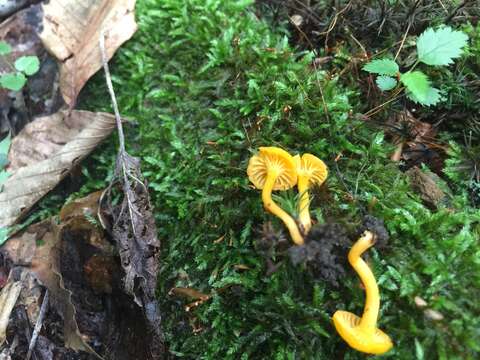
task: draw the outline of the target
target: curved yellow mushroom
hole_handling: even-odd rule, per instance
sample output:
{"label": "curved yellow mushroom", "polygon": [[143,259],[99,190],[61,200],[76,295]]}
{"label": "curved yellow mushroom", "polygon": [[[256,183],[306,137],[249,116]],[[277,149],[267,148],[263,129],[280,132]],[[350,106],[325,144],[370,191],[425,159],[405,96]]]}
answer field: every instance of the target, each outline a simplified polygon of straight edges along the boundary
{"label": "curved yellow mushroom", "polygon": [[312,225],[309,211],[310,199],[308,190],[314,185],[321,185],[326,179],[328,175],[328,171],[324,162],[313,155],[308,153],[301,155],[296,155],[294,159],[297,169],[298,182],[297,185],[300,197],[299,208],[299,221],[303,228],[304,234],[308,233]]}
{"label": "curved yellow mushroom", "polygon": [[372,354],[382,354],[390,350],[394,346],[389,336],[376,327],[379,310],[380,302],[379,290],[372,272],[368,266],[361,258],[362,253],[364,252],[374,244],[374,235],[367,230],[363,235],[354,245],[350,251],[348,257],[350,264],[358,274],[362,281],[366,290],[366,301],[363,314],[361,318],[352,313],[345,311],[336,311],[333,317],[334,326],[342,338],[347,342],[350,347],[362,352]]}
{"label": "curved yellow mushroom", "polygon": [[262,198],[265,209],[281,219],[288,229],[295,244],[300,245],[304,243],[303,238],[294,219],[276,204],[272,199],[271,194],[273,190],[286,190],[293,187],[297,181],[297,176],[295,164],[292,156],[287,152],[279,148],[273,147],[260,147],[258,154],[251,157],[248,165],[247,172],[249,179],[257,189],[262,189]]}

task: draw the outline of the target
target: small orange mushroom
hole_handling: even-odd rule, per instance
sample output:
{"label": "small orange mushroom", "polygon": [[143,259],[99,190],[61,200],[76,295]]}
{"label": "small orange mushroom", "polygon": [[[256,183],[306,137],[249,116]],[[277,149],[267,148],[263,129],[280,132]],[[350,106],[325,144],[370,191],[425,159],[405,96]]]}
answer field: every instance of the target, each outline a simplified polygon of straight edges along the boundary
{"label": "small orange mushroom", "polygon": [[262,199],[266,210],[279,217],[287,227],[295,244],[302,245],[304,242],[303,238],[294,219],[276,204],[272,199],[271,194],[273,190],[286,190],[291,188],[297,183],[297,178],[296,167],[292,156],[286,151],[276,147],[260,147],[258,154],[251,157],[248,165],[247,172],[249,179],[255,187],[262,190]]}
{"label": "small orange mushroom", "polygon": [[376,281],[372,272],[366,263],[362,260],[361,255],[369,248],[374,245],[374,236],[370,231],[366,231],[350,250],[348,257],[350,263],[361,279],[366,291],[366,301],[363,314],[361,318],[354,314],[346,311],[336,311],[333,317],[334,326],[342,338],[347,342],[350,347],[362,352],[372,354],[382,354],[390,350],[394,346],[389,336],[376,327],[380,304],[379,290]]}
{"label": "small orange mushroom", "polygon": [[324,162],[313,155],[308,153],[301,156],[297,154],[294,158],[296,164],[297,170],[298,181],[297,185],[300,197],[299,214],[299,222],[303,227],[304,233],[308,233],[312,225],[309,210],[310,199],[308,190],[314,185],[320,186],[326,179],[328,174],[327,168]]}

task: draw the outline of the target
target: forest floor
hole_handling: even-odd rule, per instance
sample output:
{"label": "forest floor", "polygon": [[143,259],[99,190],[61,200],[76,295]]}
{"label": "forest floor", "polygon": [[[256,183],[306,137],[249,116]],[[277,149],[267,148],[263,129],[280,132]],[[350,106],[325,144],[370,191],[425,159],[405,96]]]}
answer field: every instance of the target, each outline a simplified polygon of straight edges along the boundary
{"label": "forest floor", "polygon": [[[142,0],[137,2],[138,33],[115,55],[111,69],[121,114],[128,119],[126,144],[131,153],[142,159],[142,169],[148,183],[162,247],[157,295],[161,308],[166,343],[171,354],[190,359],[359,359],[365,356],[349,348],[336,333],[330,317],[341,308],[361,315],[365,299],[361,284],[347,262],[347,250],[372,221],[389,232],[367,257],[379,284],[382,302],[378,326],[391,336],[395,347],[384,357],[399,359],[474,359],[480,356],[480,83],[480,4],[476,1],[378,1],[300,1],[166,0]],[[248,160],[262,146],[278,146],[294,154],[311,153],[322,159],[330,169],[326,183],[313,191],[311,208],[315,226],[308,241],[318,242],[324,250],[319,257],[300,259],[281,223],[263,210],[260,193],[250,185],[246,172]],[[422,68],[442,94],[442,101],[433,107],[417,104],[402,93],[381,92],[375,83],[375,76],[361,69],[369,60],[383,56],[396,59],[402,70],[410,67],[416,52],[416,40],[428,27],[449,26],[468,35],[468,48],[451,66]],[[105,187],[112,175],[117,145],[113,137],[87,160],[75,198]],[[111,112],[110,100],[106,94],[103,74],[98,74],[81,94],[80,108]],[[298,197],[291,189],[274,198],[295,217]],[[54,193],[40,204],[41,217],[57,211],[60,202]]]}

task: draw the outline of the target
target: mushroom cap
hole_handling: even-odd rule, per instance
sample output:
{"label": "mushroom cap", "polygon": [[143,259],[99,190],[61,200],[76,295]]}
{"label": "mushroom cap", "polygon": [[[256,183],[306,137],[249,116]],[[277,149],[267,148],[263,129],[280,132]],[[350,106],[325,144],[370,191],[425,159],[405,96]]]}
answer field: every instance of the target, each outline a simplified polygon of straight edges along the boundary
{"label": "mushroom cap", "polygon": [[301,156],[297,154],[294,158],[295,164],[296,162],[298,176],[305,176],[309,178],[309,186],[317,185],[319,186],[327,179],[328,173],[327,167],[324,162],[312,154],[306,153]]}
{"label": "mushroom cap", "polygon": [[257,189],[263,189],[269,171],[276,173],[276,179],[273,190],[286,190],[294,186],[297,181],[296,167],[292,156],[284,150],[276,147],[260,147],[258,154],[251,157],[248,165],[247,172],[249,179]]}
{"label": "mushroom cap", "polygon": [[372,354],[382,354],[390,350],[394,346],[389,336],[379,329],[377,328],[371,333],[364,330],[359,326],[360,324],[361,318],[354,314],[346,311],[336,311],[332,318],[337,331],[343,339],[347,342],[350,347],[362,352]]}

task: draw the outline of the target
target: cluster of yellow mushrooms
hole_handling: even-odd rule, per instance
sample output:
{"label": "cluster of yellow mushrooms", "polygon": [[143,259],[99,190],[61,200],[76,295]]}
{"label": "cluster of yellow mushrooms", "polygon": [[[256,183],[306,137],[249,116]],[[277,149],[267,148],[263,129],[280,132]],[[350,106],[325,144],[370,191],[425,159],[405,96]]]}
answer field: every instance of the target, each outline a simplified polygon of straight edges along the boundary
{"label": "cluster of yellow mushrooms", "polygon": [[[323,161],[310,154],[292,156],[286,151],[276,147],[260,147],[258,154],[252,156],[249,162],[247,172],[249,179],[255,187],[262,190],[262,198],[265,209],[281,219],[288,229],[292,239],[296,245],[304,244],[304,236],[308,233],[311,227],[311,220],[309,212],[309,205],[310,199],[308,191],[312,186],[320,185],[326,180],[328,173],[327,168]],[[362,260],[361,255],[375,243],[374,234],[367,230],[349,251],[348,260],[361,279],[366,291],[366,300],[362,318],[345,311],[336,311],[333,317],[333,322],[337,331],[350,347],[362,352],[373,354],[381,354],[390,350],[394,346],[389,336],[376,327],[378,317],[380,302],[379,290],[374,275],[366,263]],[[300,194],[298,226],[296,221],[286,212],[272,200],[272,191],[290,189],[296,185]]]}
{"label": "cluster of yellow mushrooms", "polygon": [[[288,229],[295,244],[302,245],[304,241],[302,234],[307,234],[311,227],[311,221],[309,213],[309,198],[308,189],[314,185],[320,185],[327,179],[327,167],[321,160],[311,154],[297,155],[293,157],[286,151],[276,147],[261,147],[258,154],[251,157],[247,171],[250,180],[256,188],[262,189],[262,199],[266,210],[279,217],[284,223]],[[272,199],[271,195],[273,190],[287,190],[295,186],[296,184],[300,195],[299,210],[299,222],[301,227],[302,233],[300,231],[295,220],[275,203]]]}

